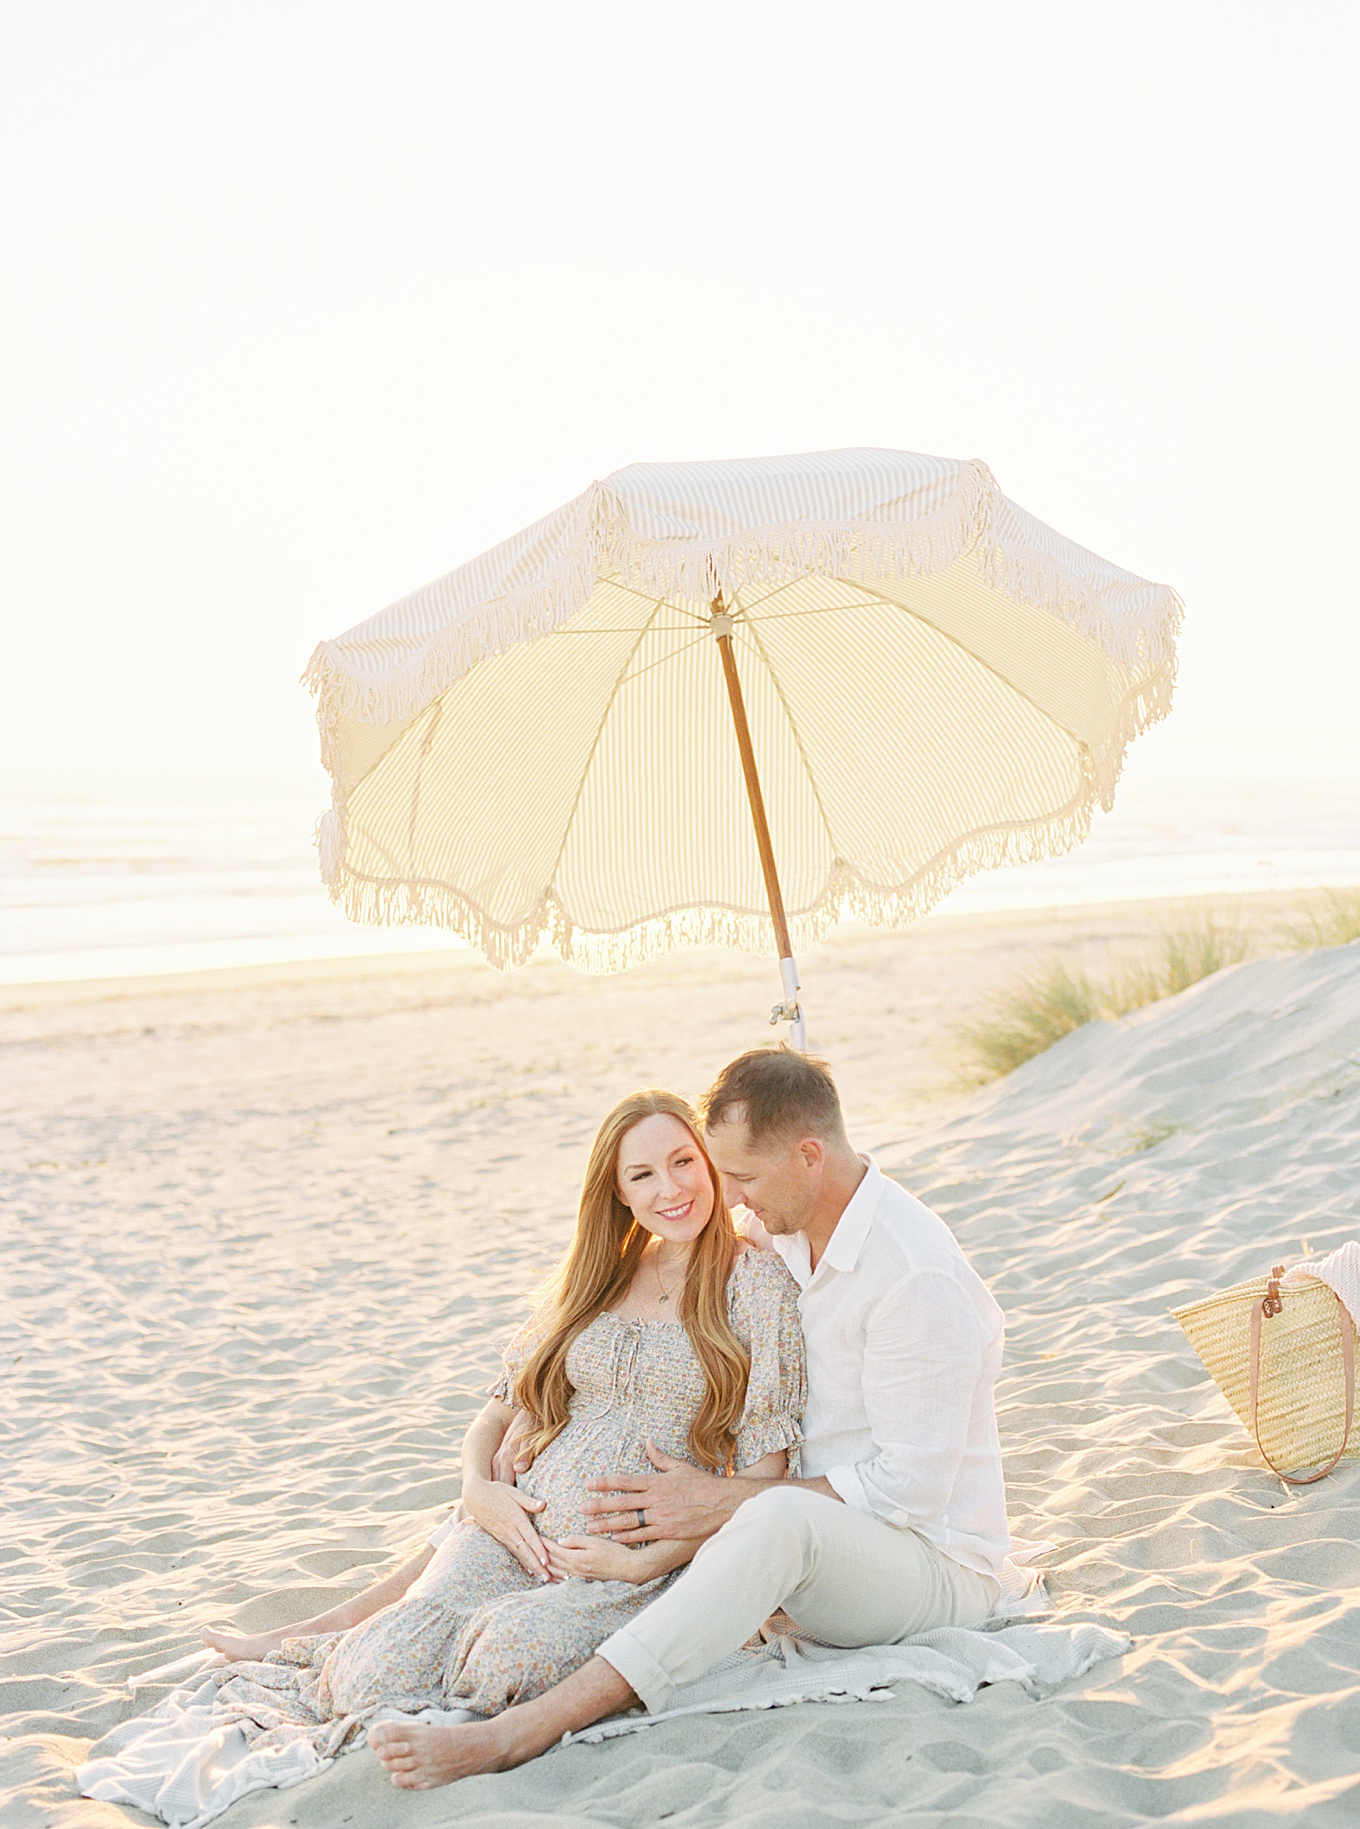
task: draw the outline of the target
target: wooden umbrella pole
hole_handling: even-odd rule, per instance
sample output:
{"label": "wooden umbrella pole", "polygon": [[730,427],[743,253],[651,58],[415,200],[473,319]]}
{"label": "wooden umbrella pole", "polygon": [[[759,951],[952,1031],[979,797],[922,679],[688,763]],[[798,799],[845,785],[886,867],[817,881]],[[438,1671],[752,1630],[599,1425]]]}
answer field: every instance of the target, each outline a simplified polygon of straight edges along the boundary
{"label": "wooden umbrella pole", "polygon": [[711,627],[717,641],[753,822],[765,887],[777,944],[784,995],[783,1001],[775,1006],[771,1016],[772,1025],[784,1019],[791,1023],[790,1043],[800,1051],[806,1048],[805,1022],[799,1002],[799,979],[791,946],[787,919],[732,641],[732,623],[720,592],[712,601]]}

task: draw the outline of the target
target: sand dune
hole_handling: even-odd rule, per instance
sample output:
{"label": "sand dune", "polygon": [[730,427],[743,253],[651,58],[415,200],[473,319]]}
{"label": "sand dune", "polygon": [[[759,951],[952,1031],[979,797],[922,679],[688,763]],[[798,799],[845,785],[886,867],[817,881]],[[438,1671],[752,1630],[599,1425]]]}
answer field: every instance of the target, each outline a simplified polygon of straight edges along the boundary
{"label": "sand dune", "polygon": [[[75,1797],[69,1773],[91,1739],[144,1705],[125,1680],[189,1647],[202,1621],[298,1618],[405,1550],[456,1495],[452,1448],[527,1285],[560,1247],[592,1122],[616,1092],[659,1079],[691,1092],[734,1049],[762,1038],[769,972],[747,961],[699,956],[600,982],[546,966],[509,979],[444,961],[16,998],[3,1016],[6,1179],[0,1360],[5,1458],[0,1699],[0,1823],[69,1829],[143,1819]],[[1289,1252],[1360,1236],[1360,947],[1255,961],[1116,1025],[1092,1025],[999,1085],[962,1100],[950,1096],[944,1042],[959,1015],[1041,944],[1093,947],[1146,926],[1147,909],[931,924],[905,936],[841,935],[808,961],[816,1034],[840,1071],[858,1138],[946,1216],[1007,1310],[1011,1338],[1001,1417],[1016,1530],[1056,1541],[1051,1588],[1060,1611],[1124,1627],[1135,1651],[1039,1703],[997,1688],[959,1709],[926,1695],[667,1725],[620,1742],[568,1748],[520,1772],[399,1799],[365,1750],[298,1790],[243,1799],[224,1826],[556,1823],[1081,1825],[1181,1822],[1348,1824],[1360,1817],[1360,1481],[1354,1461],[1316,1488],[1290,1493],[1266,1471],[1165,1311]]]}

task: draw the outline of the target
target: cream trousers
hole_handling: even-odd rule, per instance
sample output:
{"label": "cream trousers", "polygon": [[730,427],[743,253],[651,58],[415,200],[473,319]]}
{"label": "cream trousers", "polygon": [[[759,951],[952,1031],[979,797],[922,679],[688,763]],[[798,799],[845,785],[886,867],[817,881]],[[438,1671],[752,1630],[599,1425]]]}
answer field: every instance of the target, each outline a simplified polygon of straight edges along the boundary
{"label": "cream trousers", "polygon": [[914,1532],[894,1527],[823,1495],[793,1486],[772,1487],[745,1502],[715,1536],[706,1541],[678,1582],[599,1647],[598,1654],[618,1672],[654,1714],[672,1705],[675,1689],[692,1682],[746,1643],[772,1613],[781,1608],[814,1639],[840,1647],[895,1643],[936,1627],[976,1625],[990,1615],[999,1584],[954,1562]]}

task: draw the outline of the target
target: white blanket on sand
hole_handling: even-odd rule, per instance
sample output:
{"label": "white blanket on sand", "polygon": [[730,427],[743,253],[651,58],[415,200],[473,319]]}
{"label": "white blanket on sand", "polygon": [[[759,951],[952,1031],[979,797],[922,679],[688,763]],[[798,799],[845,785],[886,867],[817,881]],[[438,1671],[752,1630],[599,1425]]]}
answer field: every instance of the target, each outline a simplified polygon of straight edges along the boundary
{"label": "white blanket on sand", "polygon": [[[995,1628],[937,1630],[901,1644],[850,1651],[822,1647],[787,1636],[774,1637],[760,1649],[741,1651],[680,1692],[672,1709],[653,1715],[640,1711],[603,1721],[563,1741],[597,1741],[689,1714],[775,1707],[801,1702],[884,1699],[898,1683],[912,1682],[954,1702],[965,1703],[985,1684],[1019,1682],[1030,1695],[1079,1676],[1097,1662],[1126,1652],[1132,1641],[1101,1626],[1016,1623]],[[219,1674],[215,1670],[194,1676],[148,1713],[120,1725],[98,1742],[74,1776],[84,1796],[132,1805],[178,1829],[201,1829],[251,1791],[295,1786],[333,1763],[304,1739],[275,1750],[253,1750],[239,1726],[213,1726],[210,1712]],[[415,1718],[456,1724],[474,1719],[465,1711],[427,1710]],[[379,1709],[371,1721],[407,1719],[396,1710]]]}
{"label": "white blanket on sand", "polygon": [[687,1715],[775,1707],[801,1702],[887,1699],[898,1682],[911,1682],[953,1702],[966,1703],[983,1685],[1018,1681],[1030,1695],[1081,1675],[1099,1661],[1121,1655],[1132,1646],[1128,1637],[1091,1623],[1070,1626],[1018,1623],[996,1629],[941,1628],[900,1644],[844,1651],[787,1636],[772,1639],[761,1651],[740,1651],[698,1681],[678,1691],[674,1707],[652,1715],[640,1710],[608,1719],[567,1738],[564,1743],[597,1741]]}

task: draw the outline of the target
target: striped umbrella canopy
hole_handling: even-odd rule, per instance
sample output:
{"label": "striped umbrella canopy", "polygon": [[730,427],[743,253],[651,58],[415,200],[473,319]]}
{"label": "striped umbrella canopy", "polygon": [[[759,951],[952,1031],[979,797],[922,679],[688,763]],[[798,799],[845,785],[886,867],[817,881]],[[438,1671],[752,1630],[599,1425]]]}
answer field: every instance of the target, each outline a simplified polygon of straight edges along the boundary
{"label": "striped umbrella canopy", "polygon": [[916,919],[970,872],[1065,852],[1085,838],[1096,803],[1109,808],[1129,741],[1169,711],[1181,608],[1177,595],[1082,549],[1005,498],[984,463],[861,448],[764,460],[635,465],[615,473],[543,520],[316,649],[309,670],[334,800],[317,831],[324,880],[354,921],[435,923],[461,934],[497,966],[525,962],[542,941],[587,969],[616,970],[681,945],[720,943],[780,959],[784,994],[775,1011],[803,1042],[795,951],[844,915],[895,926]]}

